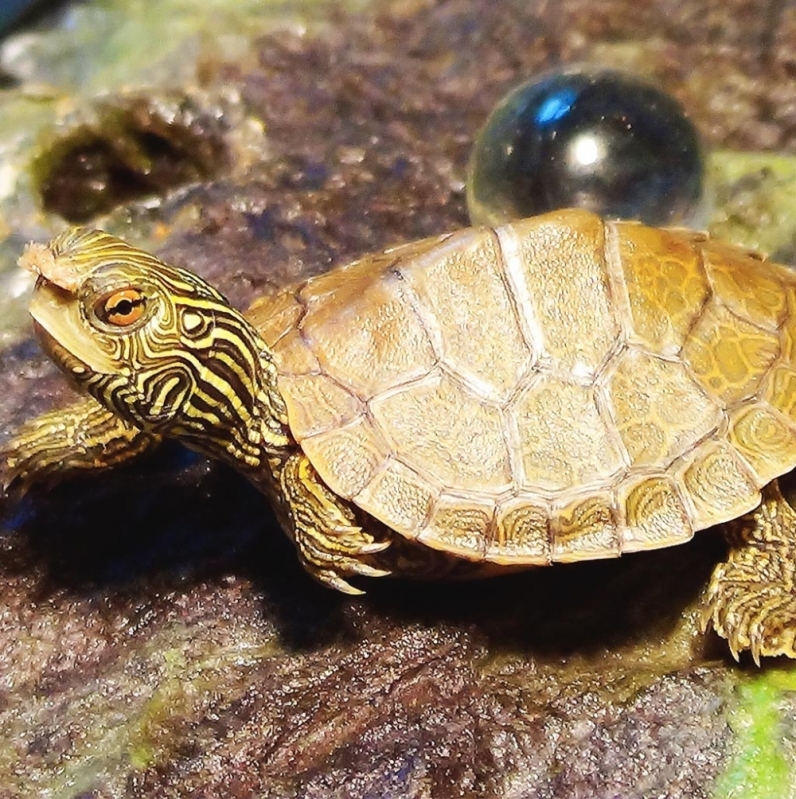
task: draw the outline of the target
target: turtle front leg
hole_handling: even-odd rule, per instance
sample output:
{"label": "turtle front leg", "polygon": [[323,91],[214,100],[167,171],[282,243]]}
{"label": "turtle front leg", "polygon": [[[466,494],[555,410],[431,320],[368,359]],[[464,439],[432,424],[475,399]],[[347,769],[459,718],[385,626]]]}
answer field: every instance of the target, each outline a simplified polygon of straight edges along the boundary
{"label": "turtle front leg", "polygon": [[761,656],[785,655],[796,659],[796,513],[782,495],[778,483],[774,481],[764,489],[760,506],[728,527],[729,555],[727,561],[716,566],[708,589],[702,619],[703,631],[711,624],[718,634],[727,639],[736,660],[740,650],[750,649],[755,662],[759,665]]}
{"label": "turtle front leg", "polygon": [[302,451],[293,453],[280,463],[275,473],[286,508],[295,543],[303,566],[314,578],[323,584],[348,594],[360,594],[364,592],[347,583],[346,576],[361,575],[373,577],[384,576],[390,573],[368,564],[367,558],[389,547],[389,541],[377,541],[357,523],[355,514],[350,504],[332,492],[322,481]]}
{"label": "turtle front leg", "polygon": [[160,436],[145,432],[127,423],[91,398],[86,398],[67,407],[44,414],[25,423],[16,434],[0,448],[0,482],[3,490],[22,494],[34,483],[52,484],[86,471],[110,468],[130,460],[154,448],[161,440]]}

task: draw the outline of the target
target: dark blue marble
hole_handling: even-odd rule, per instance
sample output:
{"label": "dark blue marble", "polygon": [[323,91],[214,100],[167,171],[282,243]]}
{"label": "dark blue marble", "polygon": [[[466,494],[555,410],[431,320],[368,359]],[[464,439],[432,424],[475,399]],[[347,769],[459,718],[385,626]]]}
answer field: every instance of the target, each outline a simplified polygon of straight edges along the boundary
{"label": "dark blue marble", "polygon": [[468,205],[474,223],[496,223],[566,207],[583,207],[613,218],[635,218],[654,225],[703,226],[706,214],[705,166],[700,137],[678,103],[658,88],[634,76],[614,70],[584,66],[549,72],[517,88],[504,98],[490,116],[477,139],[471,157],[468,180]]}

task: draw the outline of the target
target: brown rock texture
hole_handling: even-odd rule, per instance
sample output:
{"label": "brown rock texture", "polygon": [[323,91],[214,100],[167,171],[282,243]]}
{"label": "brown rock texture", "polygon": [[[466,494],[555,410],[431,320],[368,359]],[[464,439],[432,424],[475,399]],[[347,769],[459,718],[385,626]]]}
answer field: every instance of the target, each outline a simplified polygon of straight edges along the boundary
{"label": "brown rock texture", "polygon": [[[0,797],[396,797],[532,797],[541,799],[707,797],[725,765],[732,737],[726,716],[742,673],[715,639],[697,634],[693,606],[724,546],[712,532],[674,550],[533,572],[479,583],[430,584],[373,580],[364,599],[340,598],[314,585],[302,571],[262,498],[232,472],[172,447],[118,473],[33,492],[21,502],[5,503],[0,520]],[[205,90],[224,86],[266,130],[268,157],[165,196],[156,211],[124,210],[167,231],[160,255],[204,274],[239,306],[299,276],[313,274],[378,248],[465,225],[464,174],[470,143],[494,103],[516,82],[559,63],[611,57],[640,66],[681,99],[712,146],[796,151],[796,6],[758,0],[578,0],[511,2],[403,0],[356,16],[340,11],[314,34],[275,33],[256,43],[257,63],[208,63],[201,72]],[[5,435],[31,415],[68,398],[68,390],[29,339],[0,353],[0,429]]]}

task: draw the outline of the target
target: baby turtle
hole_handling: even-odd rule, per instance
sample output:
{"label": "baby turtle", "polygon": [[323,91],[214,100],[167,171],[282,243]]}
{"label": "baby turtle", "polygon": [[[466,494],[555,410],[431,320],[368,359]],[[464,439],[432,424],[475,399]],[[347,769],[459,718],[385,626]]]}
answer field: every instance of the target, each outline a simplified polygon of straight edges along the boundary
{"label": "baby turtle", "polygon": [[796,657],[796,516],[779,491],[776,478],[796,467],[796,276],[785,267],[698,233],[603,220],[585,211],[569,209],[493,228],[467,229],[376,254],[258,301],[242,316],[203,280],[102,232],[75,229],[45,246],[32,244],[20,262],[40,275],[30,309],[44,348],[89,398],[31,421],[3,448],[11,486],[62,478],[71,472],[111,467],[150,448],[166,435],[235,467],[271,497],[308,573],[327,585],[354,594],[349,576],[417,571],[424,553],[438,553],[425,564],[471,563],[483,572],[599,558],[686,543],[697,530],[730,521],[730,558],[717,567],[706,595],[703,620],[728,639],[733,652]]}

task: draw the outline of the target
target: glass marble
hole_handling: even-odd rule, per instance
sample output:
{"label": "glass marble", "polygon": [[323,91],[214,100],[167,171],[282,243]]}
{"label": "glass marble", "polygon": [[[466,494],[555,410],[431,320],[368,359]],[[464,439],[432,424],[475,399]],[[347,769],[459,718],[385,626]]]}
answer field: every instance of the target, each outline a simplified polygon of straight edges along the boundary
{"label": "glass marble", "polygon": [[545,73],[513,90],[496,106],[476,140],[468,168],[467,195],[469,214],[474,224],[497,224],[560,208],[577,207],[589,209],[609,218],[638,219],[650,225],[705,226],[708,208],[705,159],[698,133],[678,102],[655,86],[635,76],[616,70],[590,66],[577,66]]}

